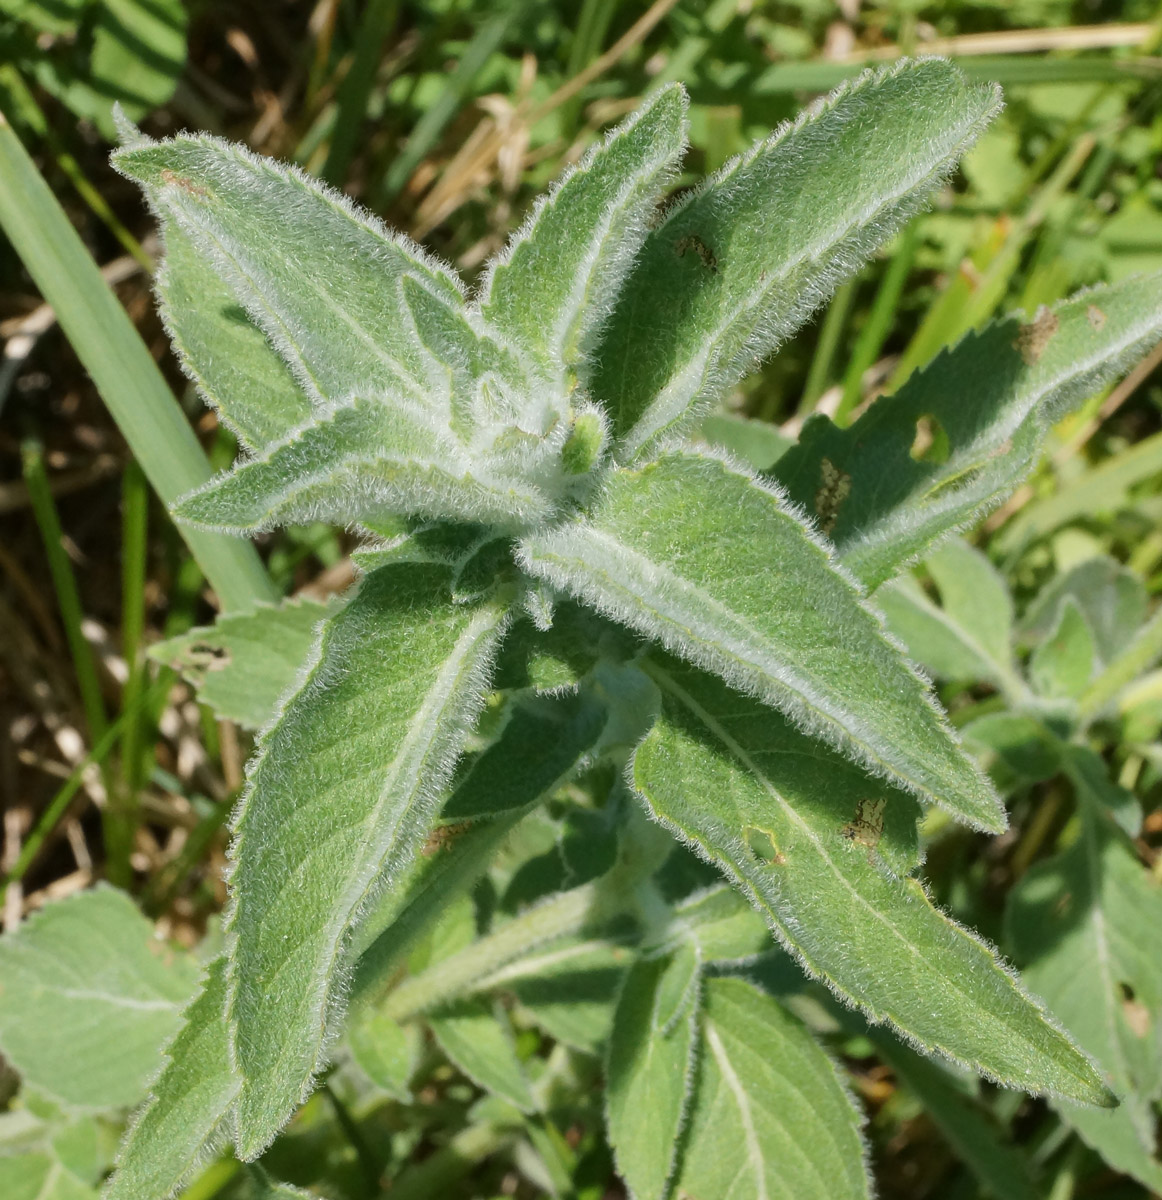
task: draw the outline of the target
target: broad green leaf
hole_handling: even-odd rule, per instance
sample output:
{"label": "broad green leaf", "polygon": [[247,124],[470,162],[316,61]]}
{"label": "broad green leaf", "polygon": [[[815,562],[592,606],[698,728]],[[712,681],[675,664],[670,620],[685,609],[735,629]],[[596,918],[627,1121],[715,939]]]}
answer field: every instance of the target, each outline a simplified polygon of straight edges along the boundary
{"label": "broad green leaf", "polygon": [[401,1024],[376,1010],[371,1010],[362,1017],[352,1022],[347,1033],[347,1043],[354,1061],[375,1084],[401,1103],[411,1103],[410,1081],[418,1065],[422,1047],[422,1033],[415,1024]]}
{"label": "broad green leaf", "polygon": [[1110,767],[1097,752],[1084,745],[1060,743],[1063,770],[1079,794],[1098,811],[1106,811],[1130,838],[1136,838],[1141,832],[1143,814],[1141,805],[1135,795],[1110,777]]}
{"label": "broad green leaf", "polygon": [[280,701],[293,686],[314,645],[316,628],[334,606],[302,598],[241,613],[224,614],[211,626],[197,628],[151,647],[149,656],[174,668],[196,688],[200,699],[218,715],[255,730],[264,726],[277,714]]}
{"label": "broad green leaf", "polygon": [[735,686],[786,712],[794,721],[877,772],[982,829],[1003,829],[1004,815],[984,776],[957,744],[920,679],[884,635],[880,619],[855,586],[776,495],[729,465],[688,451],[673,451],[641,469],[613,471],[588,517],[529,534],[518,547],[522,566],[692,661],[715,671]]}
{"label": "broad green leaf", "polygon": [[770,949],[770,934],[764,921],[736,890],[723,885],[719,885],[693,895],[674,905],[673,916],[675,931],[688,938],[697,948],[700,959],[708,963],[748,959]]}
{"label": "broad green leaf", "polygon": [[709,444],[734,455],[754,471],[765,471],[771,469],[781,456],[793,446],[795,442],[770,423],[725,412],[709,414],[702,422],[700,429],[701,437]]}
{"label": "broad green leaf", "polygon": [[165,325],[176,354],[205,399],[248,448],[258,453],[284,438],[311,417],[311,404],[284,362],[214,268],[212,262],[198,250],[180,224],[168,218],[164,205],[154,204],[164,228],[165,256],[157,277],[157,292]]}
{"label": "broad green leaf", "polygon": [[668,1182],[675,1167],[679,1138],[693,1082],[695,1041],[699,1014],[700,964],[696,949],[687,942],[670,955],[639,960],[628,970],[618,1001],[607,1053],[606,1125],[618,1170],[635,1200],[658,1200],[668,1194]]}
{"label": "broad green leaf", "polygon": [[606,726],[607,713],[589,688],[578,693],[559,696],[525,696],[514,702],[498,739],[467,764],[465,772],[442,809],[445,820],[459,821],[519,810],[552,793],[583,765],[598,743]]}
{"label": "broad green leaf", "polygon": [[949,62],[930,58],[863,74],[723,168],[652,231],[620,297],[599,351],[591,392],[611,405],[621,462],[648,452],[665,439],[685,432],[717,398],[800,325],[831,291],[924,204],[1000,106],[996,86],[969,84]]}
{"label": "broad green leaf", "polygon": [[54,1157],[45,1153],[25,1153],[8,1156],[0,1155],[0,1194],[7,1200],[97,1200],[97,1192],[70,1172]]}
{"label": "broad green leaf", "polygon": [[1059,622],[1061,608],[1067,600],[1072,600],[1083,614],[1096,641],[1096,650],[1102,663],[1108,663],[1126,647],[1147,616],[1148,599],[1146,589],[1139,577],[1116,560],[1104,555],[1085,560],[1066,572],[1054,575],[1032,603],[1019,624],[1019,634],[1024,642],[1035,643],[1048,635]]}
{"label": "broad green leaf", "polygon": [[537,1107],[522,1065],[517,1055],[511,1029],[504,1013],[483,1000],[466,999],[433,1013],[427,1021],[439,1045],[460,1070],[482,1088],[507,1100],[525,1113],[532,1113]]}
{"label": "broad green leaf", "polygon": [[647,232],[649,218],[675,172],[685,147],[686,95],[680,86],[670,85],[659,90],[548,192],[487,274],[483,289],[482,312],[504,335],[534,351],[551,376],[565,384],[568,374],[582,368],[592,352],[592,343],[607,320],[622,283]]}
{"label": "broad green leaf", "polygon": [[1029,663],[1029,675],[1035,691],[1047,699],[1077,699],[1085,690],[1095,674],[1096,656],[1095,636],[1083,612],[1071,597],[1066,597],[1059,609],[1057,624],[1034,650]]}
{"label": "broad green leaf", "polygon": [[1018,785],[1044,781],[1058,774],[1062,766],[1062,757],[1065,747],[1040,719],[1030,713],[1004,711],[986,714],[967,723],[960,731],[965,742],[983,761],[1003,792],[1008,793]]}
{"label": "broad green leaf", "polygon": [[939,591],[942,610],[982,649],[985,657],[1002,669],[1012,669],[1013,603],[1007,584],[983,552],[959,538],[948,542],[928,558],[925,564]]}
{"label": "broad green leaf", "polygon": [[372,215],[357,210],[348,200],[295,168],[278,165],[237,146],[205,136],[181,135],[169,141],[133,144],[114,153],[114,166],[147,189],[156,207],[181,227],[195,250],[210,261],[233,295],[282,355],[307,395],[317,405],[337,403],[354,394],[403,393],[422,406],[428,398],[429,362],[414,338],[401,291],[403,276],[415,276],[453,307],[461,304],[460,281],[402,237],[390,235]]}
{"label": "broad green leaf", "polygon": [[183,497],[172,509],[180,520],[200,527],[238,533],[270,529],[283,524],[317,521],[370,525],[397,514],[515,526],[550,514],[551,502],[531,484],[494,475],[484,463],[473,462],[466,447],[431,427],[424,414],[402,400],[356,398],[269,448],[261,458],[244,462]]}
{"label": "broad green leaf", "polygon": [[801,1023],[774,1000],[740,978],[710,978],[706,983],[699,1056],[700,1067],[675,1195],[722,1200],[843,1200],[870,1197],[871,1191],[860,1128],[863,1122],[834,1065]]}
{"label": "broad green leaf", "polygon": [[1029,1159],[1023,1151],[1007,1139],[995,1119],[978,1102],[974,1088],[961,1086],[962,1081],[943,1065],[921,1057],[890,1037],[870,1031],[877,1051],[891,1067],[898,1080],[920,1100],[927,1116],[937,1127],[956,1155],[976,1177],[987,1193],[999,1200],[1040,1200],[1041,1194],[1033,1182]]}
{"label": "broad green leaf", "polygon": [[848,780],[831,765],[824,749],[772,719],[760,705],[730,692],[717,680],[699,671],[650,664],[648,671],[663,692],[663,715],[634,756],[633,781],[657,819],[715,864],[742,890],[808,972],[824,980],[840,998],[863,1009],[873,1021],[888,1021],[913,1044],[977,1070],[1009,1086],[1100,1104],[1110,1099],[1092,1065],[1051,1022],[986,944],[935,909],[919,882],[892,872],[884,860],[889,823],[898,808],[912,804],[902,797],[847,766]]}
{"label": "broad green leaf", "polygon": [[105,136],[115,132],[110,112],[113,101],[120,103],[131,116],[143,116],[169,100],[185,67],[187,13],[181,0],[101,0],[92,6],[94,17],[86,83],[93,89],[91,117]]}
{"label": "broad green leaf", "polygon": [[[838,547],[841,559],[870,587],[876,587],[905,564],[918,559],[950,532],[965,528],[1008,495],[1036,463],[1048,426],[1134,363],[1162,337],[1162,274],[1089,291],[1043,312],[1026,325],[1013,316],[970,334],[909,379],[896,394],[881,398],[853,425],[842,430],[821,416],[805,423],[799,445],[780,459],[774,472],[796,501],[818,517]],[[918,430],[942,433],[948,454],[913,455]]]}
{"label": "broad green leaf", "polygon": [[117,1169],[107,1186],[103,1200],[139,1200],[146,1196],[160,1200],[172,1196],[201,1163],[229,1140],[229,1117],[242,1081],[230,1062],[229,1033],[226,1021],[226,959],[220,956],[209,965],[202,989],[185,1011],[183,1026],[166,1049],[166,1062],[151,1088],[151,1095],[132,1121],[120,1149]]}
{"label": "broad green leaf", "polygon": [[485,981],[489,990],[498,988],[515,996],[523,1010],[554,1039],[591,1054],[597,1053],[607,1042],[612,1025],[615,1006],[626,970],[633,957],[628,949],[603,940],[569,938],[539,949],[494,973]]}
{"label": "broad green leaf", "polygon": [[127,895],[104,885],[48,906],[0,940],[0,1050],[28,1084],[72,1109],[100,1111],[139,1103],[156,1068],[160,1048],[178,1027],[181,1010],[196,984],[196,971],[186,958],[167,948]]}
{"label": "broad green leaf", "polygon": [[364,579],[355,597],[324,628],[316,659],[276,723],[263,737],[237,817],[233,901],[229,922],[230,1004],[236,1062],[243,1079],[237,1112],[237,1147],[246,1160],[261,1152],[289,1117],[325,1061],[327,1040],[345,991],[343,945],[357,916],[399,877],[427,835],[442,790],[479,706],[507,612],[499,598],[470,607],[450,602],[448,568],[407,564],[382,568]]}
{"label": "broad green leaf", "polygon": [[1080,836],[1066,851],[1033,867],[1011,893],[1005,920],[1009,938],[1029,985],[1044,998],[1063,1025],[1096,1060],[1121,1103],[1113,1112],[1100,1112],[1058,1102],[1058,1111],[1113,1167],[1132,1175],[1153,1191],[1162,1190],[1162,1162],[1157,1153],[1155,1103],[1162,1094],[1162,888],[1142,866],[1127,839],[1085,793],[1079,793]]}

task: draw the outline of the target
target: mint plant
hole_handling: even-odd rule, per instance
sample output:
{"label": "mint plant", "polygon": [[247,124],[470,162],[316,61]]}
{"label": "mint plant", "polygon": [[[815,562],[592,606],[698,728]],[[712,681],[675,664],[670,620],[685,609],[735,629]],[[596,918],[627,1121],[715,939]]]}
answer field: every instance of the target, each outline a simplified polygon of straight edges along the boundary
{"label": "mint plant", "polygon": [[[772,471],[760,475],[697,438],[702,418],[934,194],[1001,104],[998,92],[934,58],[863,75],[664,208],[684,149],[685,93],[663,87],[550,191],[470,295],[456,274],[310,178],[204,135],[151,142],[126,125],[116,167],[141,184],[164,229],[166,255],[157,294],[184,367],[244,449],[240,463],[176,505],[180,521],[242,535],[317,519],[361,531],[360,581],[342,603],[239,613],[157,652],[181,664],[231,716],[262,729],[235,824],[224,953],[212,962],[123,1147],[109,1198],[165,1197],[226,1140],[246,1162],[264,1153],[327,1070],[352,1070],[406,1100],[422,1021],[445,1054],[495,1101],[479,1121],[533,1137],[579,1056],[604,1055],[606,1135],[633,1196],[868,1195],[860,1113],[812,1031],[745,965],[775,943],[840,999],[920,1051],[1078,1110],[1115,1103],[1114,1084],[986,942],[938,909],[917,877],[924,806],[988,833],[1005,829],[1005,806],[894,637],[872,593],[1001,500],[1032,467],[1050,423],[1129,365],[1162,335],[1162,278],[1135,280],[970,335],[846,429],[817,416]],[[562,1051],[533,1067],[517,1054],[502,997],[517,997]],[[546,1000],[567,967],[613,975],[612,990],[570,1003]],[[529,842],[547,812],[563,832],[536,882]],[[945,454],[914,455],[917,425],[937,422]],[[508,898],[492,911],[468,899],[479,880]],[[1008,665],[996,663],[998,685],[1025,694]]]}

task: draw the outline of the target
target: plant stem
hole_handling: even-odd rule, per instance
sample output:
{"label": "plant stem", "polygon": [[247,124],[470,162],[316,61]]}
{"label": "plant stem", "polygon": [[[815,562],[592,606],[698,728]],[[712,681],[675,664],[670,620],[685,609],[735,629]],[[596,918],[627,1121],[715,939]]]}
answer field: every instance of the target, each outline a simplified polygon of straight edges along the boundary
{"label": "plant stem", "polygon": [[448,1000],[472,990],[474,984],[491,972],[536,946],[549,940],[582,931],[594,922],[599,899],[597,884],[590,883],[552,897],[503,925],[494,933],[477,941],[418,975],[407,979],[388,995],[382,1007],[384,1014],[398,1021],[408,1020]]}

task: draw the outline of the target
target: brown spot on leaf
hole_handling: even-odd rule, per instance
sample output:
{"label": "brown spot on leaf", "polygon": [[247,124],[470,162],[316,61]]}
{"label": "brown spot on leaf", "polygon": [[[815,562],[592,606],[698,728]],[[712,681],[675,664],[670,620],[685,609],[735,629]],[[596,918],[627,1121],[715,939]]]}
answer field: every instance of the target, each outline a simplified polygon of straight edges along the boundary
{"label": "brown spot on leaf", "polygon": [[162,168],[161,177],[164,183],[180,188],[188,194],[200,198],[206,198],[210,195],[207,189],[195,183],[187,177],[180,175],[168,168]]}
{"label": "brown spot on leaf", "polygon": [[433,829],[429,834],[422,848],[421,852],[424,857],[431,857],[439,851],[450,847],[455,840],[471,827],[472,822],[464,821],[440,826]]}
{"label": "brown spot on leaf", "polygon": [[858,803],[856,815],[853,821],[845,825],[841,831],[842,836],[855,843],[864,846],[870,851],[876,848],[882,836],[884,827],[884,813],[887,802],[886,798],[873,799],[863,798]]}
{"label": "brown spot on leaf", "polygon": [[1133,988],[1123,982],[1118,985],[1121,993],[1122,1012],[1127,1024],[1134,1036],[1140,1039],[1146,1038],[1150,1032],[1152,1021],[1151,1013],[1148,1007],[1136,999]]}
{"label": "brown spot on leaf", "polygon": [[1026,365],[1034,365],[1039,361],[1049,343],[1060,327],[1058,316],[1043,304],[1037,311],[1032,322],[1026,325],[1021,325],[1013,345],[1017,349]]}
{"label": "brown spot on leaf", "polygon": [[842,503],[851,492],[852,476],[836,467],[826,456],[821,461],[821,486],[815,495],[815,510],[823,533],[830,535],[835,527]]}
{"label": "brown spot on leaf", "polygon": [[1087,319],[1092,328],[1096,331],[1100,331],[1104,326],[1106,322],[1106,315],[1102,310],[1095,305],[1091,304],[1087,308],[1086,313]]}
{"label": "brown spot on leaf", "polygon": [[704,267],[713,274],[717,274],[718,266],[717,259],[705,242],[696,235],[690,234],[679,238],[675,244],[675,248],[679,257],[683,257],[690,252],[696,253]]}

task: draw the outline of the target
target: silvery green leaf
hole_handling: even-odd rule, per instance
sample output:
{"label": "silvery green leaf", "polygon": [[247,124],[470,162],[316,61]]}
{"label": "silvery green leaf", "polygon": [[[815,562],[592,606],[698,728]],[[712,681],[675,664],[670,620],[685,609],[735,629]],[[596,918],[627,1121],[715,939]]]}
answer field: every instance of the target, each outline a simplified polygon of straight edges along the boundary
{"label": "silvery green leaf", "polygon": [[429,1015],[428,1024],[439,1045],[460,1070],[482,1088],[507,1100],[523,1112],[532,1113],[537,1107],[525,1071],[517,1055],[510,1025],[502,1010],[481,999],[465,999]]}
{"label": "silvery green leaf", "polygon": [[648,237],[600,345],[591,391],[611,407],[621,462],[649,452],[662,440],[685,432],[716,399],[799,326],[832,290],[923,205],[1001,106],[997,87],[970,83],[945,59],[909,61],[859,76],[736,159],[675,208]]}
{"label": "silvery green leaf", "polygon": [[70,1172],[51,1154],[41,1151],[11,1155],[0,1155],[0,1194],[7,1200],[97,1200],[97,1192]]}
{"label": "silvery green leaf", "polygon": [[317,521],[370,525],[398,513],[436,519],[517,525],[549,515],[552,505],[536,488],[520,480],[494,476],[449,434],[433,430],[423,413],[401,400],[385,397],[352,399],[268,449],[261,458],[244,462],[183,497],[172,510],[181,521],[205,528],[238,533],[270,529],[283,524]]}
{"label": "silvery green leaf", "polygon": [[403,871],[427,835],[443,788],[480,704],[507,612],[500,598],[470,606],[451,603],[448,568],[407,564],[383,568],[364,579],[354,599],[328,622],[300,689],[262,739],[236,819],[231,911],[228,924],[230,999],[234,1052],[243,1083],[237,1106],[236,1144],[245,1160],[261,1152],[293,1112],[323,1065],[344,989],[344,944],[354,921]]}
{"label": "silvery green leaf", "polygon": [[935,603],[911,576],[905,574],[877,589],[876,602],[883,610],[890,631],[903,642],[911,658],[940,680],[992,682],[1016,703],[1027,701],[1030,693],[1015,665],[1010,642],[1012,631],[1012,604],[1007,585],[981,552],[957,539],[946,544],[925,562],[940,591],[940,604]]}
{"label": "silvery green leaf", "polygon": [[1095,1059],[1121,1104],[1109,1113],[1057,1102],[1058,1111],[1112,1166],[1131,1175],[1154,1191],[1162,1190],[1162,1162],[1157,1153],[1155,1104],[1162,1090],[1162,893],[1121,831],[1087,794],[1079,792],[1080,836],[1064,852],[1031,868],[1010,895],[1005,927],[1029,985],[1043,997],[1067,1029]]}
{"label": "silvery green leaf", "polygon": [[229,1118],[242,1081],[231,1064],[226,1016],[226,960],[222,955],[209,965],[201,990],[185,1011],[183,1025],[166,1049],[164,1066],[151,1088],[149,1098],[130,1123],[119,1153],[117,1168],[106,1187],[103,1200],[139,1200],[146,1196],[160,1200],[172,1196],[189,1176],[229,1140]]}
{"label": "silvery green leaf", "polygon": [[620,287],[647,232],[649,218],[676,169],[685,147],[686,95],[679,85],[669,85],[657,91],[629,118],[596,147],[547,194],[489,271],[483,287],[482,312],[503,334],[533,351],[551,377],[565,386],[571,373],[585,370],[594,339],[608,319]]}
{"label": "silvery green leaf", "polygon": [[419,1063],[423,1039],[421,1030],[415,1024],[401,1024],[379,1011],[370,1009],[350,1023],[347,1033],[347,1044],[354,1061],[375,1084],[401,1103],[410,1103],[412,1098],[409,1083]]}
{"label": "silvery green leaf", "polygon": [[689,451],[673,451],[636,470],[612,471],[587,517],[530,533],[519,543],[518,558],[528,570],[686,658],[718,673],[734,686],[787,713],[791,719],[877,773],[980,828],[1002,830],[1005,816],[986,778],[958,745],[919,677],[884,634],[878,614],[777,494],[721,461]]}
{"label": "silvery green leaf", "polygon": [[747,981],[734,978],[712,978],[706,981],[699,1054],[699,1072],[675,1195],[726,1200],[865,1200],[872,1192],[861,1134],[862,1119],[835,1066],[800,1021]]}
{"label": "silvery green leaf", "polygon": [[207,258],[237,301],[283,356],[303,390],[316,406],[340,401],[353,394],[402,393],[421,405],[427,396],[430,363],[415,340],[400,287],[404,276],[415,276],[453,307],[462,304],[460,280],[404,238],[389,233],[374,216],[356,209],[346,198],[298,170],[257,156],[242,147],[203,135],[182,135],[167,141],[134,144],[114,153],[114,166],[146,188],[155,206],[184,232],[195,252]]}
{"label": "silvery green leaf", "polygon": [[1047,635],[1058,622],[1060,609],[1067,599],[1072,599],[1084,616],[1096,640],[1096,648],[1101,664],[1108,664],[1127,646],[1147,617],[1148,599],[1146,588],[1139,577],[1116,560],[1103,554],[1085,560],[1063,573],[1055,574],[1036,597],[1022,618],[1018,632],[1024,643],[1035,643]]}
{"label": "silvery green leaf", "polygon": [[717,885],[704,891],[698,892],[675,904],[673,910],[674,934],[690,939],[697,948],[701,960],[708,963],[749,959],[770,949],[770,934],[762,918],[737,891],[724,885]]}
{"label": "silvery green leaf", "polygon": [[681,944],[672,954],[639,960],[627,972],[618,1001],[607,1052],[606,1125],[618,1170],[635,1200],[660,1200],[667,1195],[678,1152],[678,1140],[693,1083],[695,1041],[699,1017],[700,963],[696,948],[689,942]]}
{"label": "silvery green leaf", "polygon": [[222,614],[212,626],[200,627],[150,647],[150,657],[175,669],[197,690],[200,701],[209,706],[216,714],[253,730],[263,727],[278,711],[281,699],[293,685],[312,648],[318,624],[342,602],[334,601],[329,605],[306,598],[299,598],[276,605],[264,605],[250,612]]}
{"label": "silvery green leaf", "polygon": [[196,983],[196,970],[187,958],[168,949],[126,894],[105,885],[46,906],[0,940],[0,1051],[29,1085],[70,1109],[90,1111],[113,1110],[139,1102],[155,1069],[160,1048],[178,1027],[181,1011]]}
{"label": "silvery green leaf", "polygon": [[759,704],[729,691],[714,677],[688,668],[650,663],[647,670],[663,694],[663,714],[634,756],[633,781],[657,819],[716,866],[740,888],[809,973],[823,980],[842,999],[863,1009],[873,1021],[887,1021],[917,1047],[970,1067],[1009,1086],[1103,1105],[1110,1098],[1093,1066],[1050,1019],[987,945],[936,909],[917,880],[899,875],[887,858],[889,821],[913,823],[912,801],[845,767],[837,771],[822,748],[774,719]]}
{"label": "silvery green leaf", "polygon": [[1085,615],[1072,597],[1066,596],[1058,609],[1056,624],[1035,648],[1029,662],[1029,677],[1038,695],[1050,700],[1077,700],[1094,677],[1097,661],[1096,638]]}
{"label": "silvery green leaf", "polygon": [[[970,334],[910,378],[897,393],[879,399],[849,428],[839,429],[825,417],[814,417],[804,425],[799,445],[780,459],[773,472],[799,504],[818,517],[835,542],[843,562],[872,589],[921,556],[951,532],[965,528],[1007,496],[1036,463],[1048,426],[1138,360],[1162,335],[1162,274],[1136,278],[1081,294],[1039,314],[1026,325],[1013,316]],[[933,422],[947,439],[947,456],[912,456],[919,429],[934,433]]]}
{"label": "silvery green leaf", "polygon": [[162,319],[182,366],[226,425],[235,432],[245,446],[258,453],[286,435],[309,418],[312,406],[287,366],[204,254],[200,253],[180,224],[168,219],[165,206],[154,204],[164,229],[165,254],[156,281]]}

